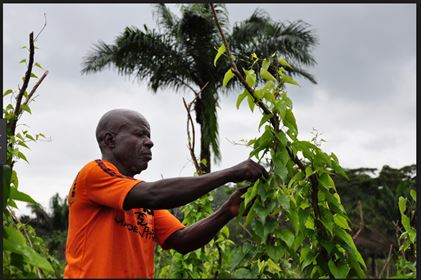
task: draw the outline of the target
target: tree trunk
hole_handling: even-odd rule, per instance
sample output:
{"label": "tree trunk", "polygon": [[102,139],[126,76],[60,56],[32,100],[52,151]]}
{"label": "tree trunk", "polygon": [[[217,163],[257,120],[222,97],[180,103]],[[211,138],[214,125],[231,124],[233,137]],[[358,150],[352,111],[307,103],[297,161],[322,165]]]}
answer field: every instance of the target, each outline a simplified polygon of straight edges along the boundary
{"label": "tree trunk", "polygon": [[195,106],[196,122],[199,124],[200,128],[200,156],[199,160],[200,164],[200,174],[203,174],[210,173],[211,168],[210,167],[211,162],[210,159],[210,147],[209,143],[205,139],[204,135],[206,135],[205,130],[204,122],[205,122],[203,114],[203,108],[204,104],[203,99],[199,98],[196,99]]}
{"label": "tree trunk", "polygon": [[[200,155],[200,170],[201,174],[210,173],[211,169],[210,150],[209,144],[206,145],[205,140],[204,142],[204,137],[201,137],[200,139],[201,144]],[[203,127],[201,124],[201,135],[203,135]]]}
{"label": "tree trunk", "polygon": [[[207,109],[203,107],[206,106],[204,98],[197,98],[194,106],[196,117],[196,121],[200,127],[200,156],[199,160],[200,166],[200,174],[210,173],[211,169],[210,152],[210,144],[204,135],[208,135],[205,131],[205,125],[206,119],[204,111]],[[202,93],[206,95],[206,92]]]}
{"label": "tree trunk", "polygon": [[220,158],[220,153],[218,145],[218,128],[216,111],[218,104],[217,97],[215,88],[210,87],[206,87],[202,92],[201,96],[196,99],[194,106],[195,113],[196,117],[196,121],[200,127],[200,170],[201,174],[207,173],[211,173],[211,148],[216,160]]}

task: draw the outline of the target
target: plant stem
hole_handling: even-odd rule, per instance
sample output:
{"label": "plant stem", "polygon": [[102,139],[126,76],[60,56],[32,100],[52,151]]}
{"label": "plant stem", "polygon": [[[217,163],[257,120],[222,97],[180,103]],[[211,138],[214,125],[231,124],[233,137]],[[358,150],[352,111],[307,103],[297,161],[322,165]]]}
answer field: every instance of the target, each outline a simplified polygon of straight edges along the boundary
{"label": "plant stem", "polygon": [[33,32],[31,32],[29,36],[29,58],[27,70],[25,74],[23,83],[22,87],[19,91],[16,101],[15,112],[14,110],[15,119],[11,121],[10,125],[11,131],[11,135],[15,135],[15,133],[17,121],[21,112],[21,107],[22,99],[26,90],[28,86],[32,71],[32,69],[34,61],[34,45]]}
{"label": "plant stem", "polygon": [[[221,36],[227,52],[232,71],[253,98],[255,103],[262,109],[263,113],[268,115],[272,114],[270,121],[276,133],[280,131],[279,124],[279,120],[277,116],[271,112],[263,102],[257,99],[255,95],[254,91],[247,83],[245,79],[238,69],[237,65],[234,61],[230,51],[228,43],[225,37],[221,28],[214,8],[211,2],[211,7],[218,30]],[[318,180],[316,175],[312,174],[309,178],[312,188],[312,204],[319,232],[323,232],[322,224],[319,220],[320,216],[320,212],[318,204]],[[305,173],[305,166],[298,157],[296,157],[291,149],[287,146],[287,151],[289,156],[298,167]],[[279,140],[275,139],[275,149],[277,141]]]}

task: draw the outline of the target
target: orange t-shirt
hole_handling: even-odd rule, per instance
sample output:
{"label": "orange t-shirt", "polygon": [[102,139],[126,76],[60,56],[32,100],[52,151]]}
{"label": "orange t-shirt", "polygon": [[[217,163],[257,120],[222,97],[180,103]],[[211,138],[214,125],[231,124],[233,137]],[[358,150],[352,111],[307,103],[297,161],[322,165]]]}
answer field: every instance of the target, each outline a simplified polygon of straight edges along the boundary
{"label": "orange t-shirt", "polygon": [[154,247],[156,242],[162,247],[166,239],[174,232],[185,227],[182,223],[167,210],[153,210],[142,208],[137,208],[127,211],[123,211],[123,203],[128,192],[141,181],[122,175],[114,165],[104,160],[91,161],[81,169],[73,183],[68,196],[69,214],[69,224],[66,248],[66,258],[67,264],[64,271],[64,278],[154,278]]}

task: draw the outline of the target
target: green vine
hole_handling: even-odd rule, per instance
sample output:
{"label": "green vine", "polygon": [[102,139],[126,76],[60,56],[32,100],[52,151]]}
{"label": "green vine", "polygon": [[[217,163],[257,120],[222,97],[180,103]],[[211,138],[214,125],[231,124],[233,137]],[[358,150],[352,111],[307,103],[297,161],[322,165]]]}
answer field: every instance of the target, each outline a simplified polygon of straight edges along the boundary
{"label": "green vine", "polygon": [[[250,227],[255,249],[251,258],[239,263],[238,267],[243,270],[247,270],[257,277],[280,278],[293,277],[330,278],[365,277],[366,266],[350,235],[349,219],[341,202],[331,175],[335,173],[346,176],[340,165],[336,155],[323,152],[318,143],[299,140],[297,123],[292,110],[292,102],[286,91],[286,84],[299,85],[290,75],[292,68],[285,59],[274,54],[269,58],[258,58],[256,54],[251,55],[248,69],[238,69],[222,31],[219,27],[223,42],[215,58],[215,64],[224,53],[230,65],[223,79],[224,87],[235,77],[245,88],[237,97],[237,109],[245,98],[252,113],[258,107],[263,115],[258,128],[264,127],[263,132],[260,136],[249,141],[248,145],[252,148],[250,155],[260,161],[265,160],[270,170],[270,176],[266,181],[258,180],[244,195],[243,209],[251,207],[245,221]],[[216,22],[219,28],[218,19],[214,12]]]}
{"label": "green vine", "polygon": [[[158,260],[156,263],[157,278],[207,278],[211,277],[218,278],[222,266],[222,262],[225,252],[229,251],[234,244],[229,238],[230,233],[228,227],[224,226],[215,238],[211,240],[208,244],[201,248],[184,255],[172,250],[163,252],[157,252]],[[213,212],[212,203],[213,192],[181,208],[184,218],[183,223],[187,225],[191,225],[200,220],[207,217]],[[164,260],[165,265],[160,265],[160,261]]]}
{"label": "green vine", "polygon": [[[21,201],[34,204],[39,204],[27,194],[18,190],[19,184],[18,176],[14,168],[14,164],[19,160],[29,161],[21,148],[29,149],[28,142],[35,142],[41,138],[46,137],[41,133],[32,136],[28,130],[18,131],[17,133],[18,122],[24,113],[32,114],[30,104],[36,97],[35,92],[47,75],[49,71],[45,71],[39,78],[34,72],[34,68],[44,69],[41,65],[34,61],[35,48],[33,34],[32,32],[29,36],[29,47],[23,47],[29,51],[29,59],[21,59],[20,63],[26,64],[27,69],[22,81],[22,85],[17,91],[10,89],[3,92],[3,98],[10,97],[10,101],[3,110],[3,116],[6,122],[7,146],[7,163],[3,167],[3,210],[3,276],[6,278],[44,278],[48,277],[53,278],[61,277],[62,273],[62,266],[59,261],[49,254],[45,247],[44,241],[36,235],[35,231],[31,226],[21,223],[15,216],[13,208],[17,208],[16,201]],[[28,89],[31,79],[36,80],[31,90]]]}
{"label": "green vine", "polygon": [[397,274],[394,278],[416,278],[416,231],[413,225],[415,223],[416,211],[416,190],[411,188],[409,197],[407,198],[400,196],[398,202],[399,208],[401,215],[401,223],[403,227],[403,231],[398,240],[399,244],[399,256],[397,262],[396,261]]}

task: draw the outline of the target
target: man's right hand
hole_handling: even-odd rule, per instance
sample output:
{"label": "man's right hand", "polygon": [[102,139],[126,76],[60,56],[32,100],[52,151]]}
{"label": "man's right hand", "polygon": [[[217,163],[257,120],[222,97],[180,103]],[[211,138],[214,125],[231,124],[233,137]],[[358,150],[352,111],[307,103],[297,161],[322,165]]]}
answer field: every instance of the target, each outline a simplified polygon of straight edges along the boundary
{"label": "man's right hand", "polygon": [[264,177],[268,177],[268,174],[264,167],[250,159],[249,159],[229,168],[230,172],[232,172],[232,182],[237,183],[245,180],[253,182],[257,180],[259,178],[263,176]]}
{"label": "man's right hand", "polygon": [[153,182],[139,182],[127,195],[124,202],[123,207],[126,211],[133,208],[168,209],[184,205],[196,199],[212,190],[229,182],[237,183],[246,180],[253,182],[263,176],[267,176],[266,170],[259,164],[249,159],[229,168],[199,176],[183,177],[164,179]]}

